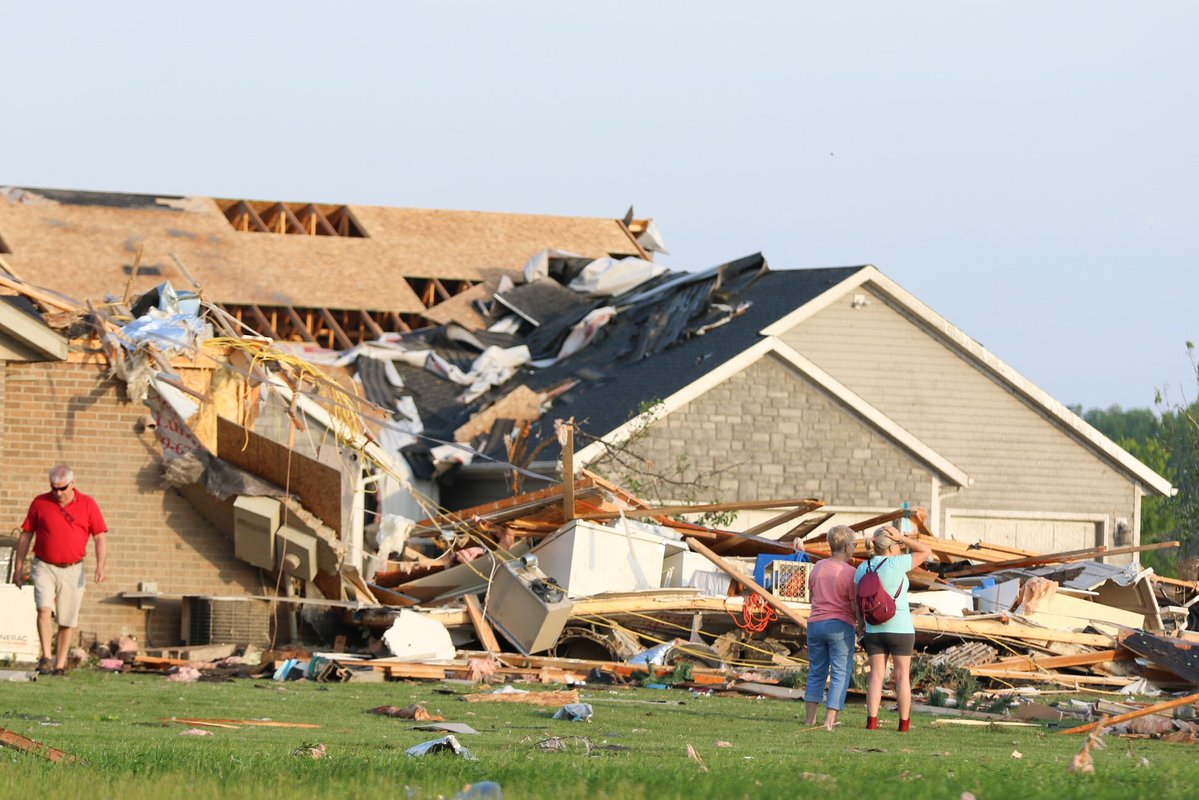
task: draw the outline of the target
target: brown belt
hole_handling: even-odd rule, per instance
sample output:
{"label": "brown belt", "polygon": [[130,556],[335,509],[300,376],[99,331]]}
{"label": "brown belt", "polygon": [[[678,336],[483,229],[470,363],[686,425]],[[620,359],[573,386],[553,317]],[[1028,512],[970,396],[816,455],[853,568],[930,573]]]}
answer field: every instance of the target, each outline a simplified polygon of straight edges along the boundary
{"label": "brown belt", "polygon": [[76,565],[82,563],[82,559],[78,561],[74,562],[66,563],[57,563],[48,561],[44,559],[39,558],[37,559],[43,563],[60,568],[68,568]]}

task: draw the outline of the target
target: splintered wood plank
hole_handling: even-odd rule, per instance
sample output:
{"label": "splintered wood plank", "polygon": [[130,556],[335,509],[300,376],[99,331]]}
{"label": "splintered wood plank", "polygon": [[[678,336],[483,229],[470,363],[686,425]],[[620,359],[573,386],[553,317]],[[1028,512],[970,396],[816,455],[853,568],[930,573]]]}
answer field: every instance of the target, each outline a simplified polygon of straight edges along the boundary
{"label": "splintered wood plank", "polygon": [[791,507],[806,503],[818,503],[822,502],[809,498],[719,503],[699,505],[687,505],[626,509],[622,511],[583,515],[579,515],[578,518],[592,521],[607,521],[623,517],[636,518],[714,513],[730,511],[755,510]]}
{"label": "splintered wood plank", "polygon": [[[771,518],[759,524],[739,533],[743,536],[756,536],[804,515],[822,506],[823,502],[815,500],[808,500],[794,508]],[[736,538],[730,538],[713,546],[713,551],[723,555],[728,551],[736,548],[740,543]]]}
{"label": "splintered wood plank", "polygon": [[575,517],[575,490],[574,459],[574,420],[572,416],[566,424],[565,441],[562,448],[563,490],[563,521],[568,522]]}
{"label": "splintered wood plank", "polygon": [[249,726],[306,729],[316,729],[322,727],[318,724],[294,722],[288,722],[262,719],[258,720],[248,719],[233,719],[215,718],[211,719],[179,718],[171,718],[164,721],[193,725],[202,725]]}
{"label": "splintered wood plank", "polygon": [[[382,667],[390,679],[445,680],[447,669],[443,666],[417,663],[403,664],[392,663]],[[365,662],[365,665],[370,665],[370,662]],[[359,662],[355,662],[355,667]]]}
{"label": "splintered wood plank", "polygon": [[1088,732],[1098,727],[1108,727],[1140,717],[1164,711],[1199,702],[1199,692],[1182,697],[1156,704],[1128,713],[1106,718],[1097,722],[1086,724],[1059,732],[1063,735]]}
{"label": "splintered wood plank", "polygon": [[1093,652],[1061,656],[1034,657],[1030,656],[1019,656],[1002,659],[989,664],[977,665],[981,668],[991,669],[1020,670],[1056,669],[1069,667],[1090,666],[1129,659],[1128,653],[1121,654],[1114,649]]}
{"label": "splintered wood plank", "polygon": [[1079,675],[1056,672],[1041,672],[1017,670],[999,670],[986,667],[970,667],[969,671],[975,676],[999,679],[1006,681],[1019,681],[1052,683],[1064,685],[1093,685],[1122,687],[1132,683],[1135,679],[1131,677],[1103,676],[1077,674]]}
{"label": "splintered wood plank", "polygon": [[1025,558],[994,562],[983,564],[946,574],[945,577],[962,577],[983,574],[1004,569],[1021,568],[1042,565],[1092,559],[1098,557],[1175,548],[1181,546],[1179,541],[1170,541],[1144,545],[1112,548],[1102,546]]}
{"label": "splintered wood plank", "polygon": [[477,595],[467,594],[463,598],[473,626],[480,642],[489,653],[498,653],[502,650],[493,630],[484,615],[482,606]]}
{"label": "splintered wood plank", "polygon": [[63,751],[3,728],[0,728],[0,745],[24,752],[44,757],[53,762],[72,761],[76,760],[74,756]]}

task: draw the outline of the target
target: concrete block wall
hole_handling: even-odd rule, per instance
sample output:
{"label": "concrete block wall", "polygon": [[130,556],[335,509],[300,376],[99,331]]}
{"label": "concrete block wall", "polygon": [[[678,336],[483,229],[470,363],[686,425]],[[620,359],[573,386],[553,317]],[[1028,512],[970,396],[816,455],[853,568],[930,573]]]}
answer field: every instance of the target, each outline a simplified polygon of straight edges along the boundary
{"label": "concrete block wall", "polygon": [[[726,502],[813,496],[832,506],[897,507],[904,501],[927,505],[930,499],[932,475],[928,468],[772,354],[651,425],[630,448],[653,462],[648,471],[668,472],[682,461],[697,474],[710,476],[713,489],[691,499],[700,502]],[[598,470],[622,482],[644,479],[606,458],[597,463]]]}
{"label": "concrete block wall", "polygon": [[132,603],[119,599],[121,592],[137,591],[139,582],[156,581],[160,592],[179,594],[262,594],[259,571],[234,557],[232,542],[200,516],[181,496],[161,486],[161,448],[152,432],[137,433],[137,424],[148,408],[127,401],[122,383],[105,377],[105,368],[98,364],[49,362],[0,364],[0,467],[6,477],[0,485],[0,514],[6,531],[21,525],[32,497],[47,490],[49,468],[58,462],[72,464],[79,489],[96,498],[109,526],[107,578],[100,586],[93,583],[94,556],[90,545],[85,563],[88,579],[80,623],[81,634],[106,640],[121,634],[137,635],[144,645],[164,646],[179,642],[179,602],[163,602],[150,618]]}

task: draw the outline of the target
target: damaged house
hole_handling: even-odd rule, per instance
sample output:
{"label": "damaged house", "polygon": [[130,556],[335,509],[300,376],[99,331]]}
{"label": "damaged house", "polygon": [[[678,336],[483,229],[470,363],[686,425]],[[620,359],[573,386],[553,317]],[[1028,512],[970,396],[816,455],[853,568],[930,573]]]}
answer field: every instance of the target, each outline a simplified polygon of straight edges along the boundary
{"label": "damaged house", "polygon": [[[423,519],[557,484],[563,459],[665,504],[740,503],[734,530],[753,530],[778,511],[752,508],[755,500],[814,498],[793,537],[816,536],[830,524],[865,520],[904,505],[927,508],[927,525],[947,539],[1045,551],[1139,544],[1140,498],[1172,487],[873,267],[772,271],[759,254],[695,273],[672,273],[651,259],[662,243],[650,221],[547,217],[5,188],[0,191],[1,284],[17,296],[0,320],[3,366],[0,458],[7,474],[0,505],[16,526],[52,462],[72,462],[81,488],[98,499],[114,533],[107,583],[89,590],[80,626],[86,635],[138,634],[151,643],[204,640],[218,623],[238,626],[239,640],[265,639],[271,598],[299,590],[314,603],[388,603],[388,592],[371,577],[403,563],[403,585],[446,568],[472,542],[443,540],[440,556],[410,545]],[[259,598],[245,621],[212,600],[226,595]]]}

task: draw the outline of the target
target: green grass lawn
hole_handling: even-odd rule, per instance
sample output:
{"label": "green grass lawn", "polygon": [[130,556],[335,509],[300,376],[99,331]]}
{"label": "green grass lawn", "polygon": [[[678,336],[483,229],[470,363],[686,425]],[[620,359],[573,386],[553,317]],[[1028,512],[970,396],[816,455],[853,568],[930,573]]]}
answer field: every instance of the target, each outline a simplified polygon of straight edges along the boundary
{"label": "green grass lawn", "polygon": [[[802,703],[735,697],[694,696],[682,690],[584,688],[581,698],[595,707],[595,718],[586,724],[551,720],[552,710],[517,704],[471,704],[436,690],[471,691],[468,687],[419,683],[325,685],[244,680],[233,683],[180,685],[156,676],[125,676],[83,671],[64,679],[45,678],[34,684],[0,684],[0,726],[80,756],[79,763],[58,764],[0,747],[0,797],[231,800],[238,798],[432,798],[452,795],[469,782],[498,781],[508,799],[539,798],[558,800],[838,797],[955,798],[968,791],[978,798],[1141,798],[1192,797],[1199,782],[1199,754],[1193,746],[1147,741],[1108,740],[1108,748],[1095,754],[1096,775],[1072,775],[1066,768],[1084,740],[1033,729],[932,727],[930,717],[914,717],[912,734],[895,733],[896,714],[883,711],[884,731],[864,731],[864,707],[851,705],[837,731],[803,731]],[[450,721],[469,723],[482,735],[458,737],[479,759],[470,762],[449,756],[407,757],[405,749],[440,734],[411,730],[413,722],[367,714],[367,709],[386,704],[402,706],[418,701]],[[180,735],[185,727],[160,722],[168,717],[255,718],[320,723],[320,730],[241,727],[201,737]],[[589,753],[575,740],[568,752],[543,752],[534,745],[553,736],[586,737],[594,746]],[[328,757],[320,761],[291,756],[296,747],[326,743]],[[686,755],[690,743],[706,763],[706,772]]]}

